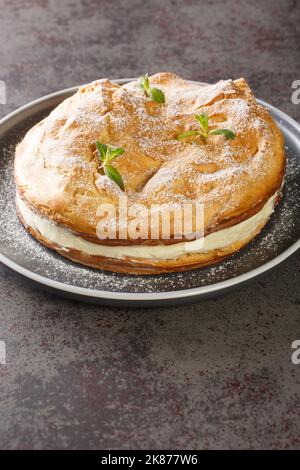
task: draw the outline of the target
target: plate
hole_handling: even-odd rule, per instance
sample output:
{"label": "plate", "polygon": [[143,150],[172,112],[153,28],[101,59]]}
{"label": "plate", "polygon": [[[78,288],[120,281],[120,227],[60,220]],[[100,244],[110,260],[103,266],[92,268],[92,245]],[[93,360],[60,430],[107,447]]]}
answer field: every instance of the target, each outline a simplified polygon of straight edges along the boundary
{"label": "plate", "polygon": [[[104,272],[81,266],[65,259],[43,246],[28,234],[18,220],[14,206],[15,192],[13,176],[13,166],[15,146],[32,126],[44,117],[63,100],[76,92],[78,87],[72,87],[46,96],[23,106],[0,121],[1,152],[0,159],[0,261],[13,270],[48,289],[65,296],[96,303],[129,306],[155,306],[181,304],[220,294],[245,284],[275,267],[297,251],[300,245],[299,237],[300,233],[300,126],[288,116],[274,107],[260,100],[260,103],[268,108],[284,134],[288,159],[283,198],[265,228],[248,246],[219,264],[183,273],[173,273],[151,276],[139,276]],[[114,80],[118,83],[125,83],[130,79]]]}

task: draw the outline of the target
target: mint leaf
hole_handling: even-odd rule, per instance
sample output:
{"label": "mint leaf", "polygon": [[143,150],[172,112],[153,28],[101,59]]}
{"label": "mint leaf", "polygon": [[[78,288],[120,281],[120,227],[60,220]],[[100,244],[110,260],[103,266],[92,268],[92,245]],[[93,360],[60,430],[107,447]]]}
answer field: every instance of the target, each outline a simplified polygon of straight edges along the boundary
{"label": "mint leaf", "polygon": [[143,89],[147,97],[148,96],[149,98],[150,94],[150,83],[148,73],[145,74],[139,78],[139,81],[138,86],[142,89]]}
{"label": "mint leaf", "polygon": [[108,151],[108,147],[107,145],[102,143],[97,140],[96,142],[96,146],[98,151],[98,154],[102,162],[106,159],[107,151]]}
{"label": "mint leaf", "polygon": [[181,134],[177,137],[177,140],[180,140],[188,137],[194,135],[200,135],[200,132],[195,130],[191,130]]}
{"label": "mint leaf", "polygon": [[110,161],[114,159],[118,156],[124,153],[124,149],[120,147],[114,148],[115,147],[111,147],[109,148],[108,157],[108,161]]}
{"label": "mint leaf", "polygon": [[209,132],[209,135],[220,135],[222,134],[226,136],[226,138],[231,139],[231,140],[235,138],[235,133],[230,130],[226,129],[216,129]]}
{"label": "mint leaf", "polygon": [[147,97],[149,97],[154,101],[158,103],[164,103],[165,101],[165,96],[161,89],[155,88],[156,87],[151,88],[148,73],[145,74],[139,78],[138,87],[142,89]]}
{"label": "mint leaf", "polygon": [[145,75],[144,73],[143,79],[145,88],[150,89],[150,83],[148,73],[146,73]]}
{"label": "mint leaf", "polygon": [[199,123],[201,128],[202,128],[204,134],[207,135],[208,129],[208,114],[205,112],[199,115],[195,115],[195,119],[197,119]]}
{"label": "mint leaf", "polygon": [[111,179],[114,182],[124,191],[125,188],[123,180],[118,170],[114,167],[110,165],[106,165],[105,167],[104,165],[104,171],[107,177]]}
{"label": "mint leaf", "polygon": [[161,90],[157,88],[151,88],[150,95],[153,101],[157,102],[158,103],[164,103],[165,101],[165,96],[162,90]]}

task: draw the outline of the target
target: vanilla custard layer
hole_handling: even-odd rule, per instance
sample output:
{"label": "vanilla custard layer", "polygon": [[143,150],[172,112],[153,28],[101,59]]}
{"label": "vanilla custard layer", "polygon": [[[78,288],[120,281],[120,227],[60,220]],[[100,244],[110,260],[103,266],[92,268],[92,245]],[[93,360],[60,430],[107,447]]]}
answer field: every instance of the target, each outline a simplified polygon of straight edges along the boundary
{"label": "vanilla custard layer", "polygon": [[267,221],[273,211],[279,191],[277,191],[267,202],[259,212],[246,220],[228,228],[212,233],[202,238],[196,240],[169,245],[145,246],[141,245],[127,246],[106,246],[90,242],[74,234],[69,230],[62,227],[50,220],[37,214],[29,208],[21,198],[17,194],[17,204],[21,215],[26,225],[39,232],[45,240],[65,250],[75,249],[88,255],[101,256],[118,259],[131,258],[152,259],[156,260],[171,259],[176,259],[189,253],[206,253],[216,249],[223,249],[235,243],[249,238],[251,234],[255,234],[258,228]]}

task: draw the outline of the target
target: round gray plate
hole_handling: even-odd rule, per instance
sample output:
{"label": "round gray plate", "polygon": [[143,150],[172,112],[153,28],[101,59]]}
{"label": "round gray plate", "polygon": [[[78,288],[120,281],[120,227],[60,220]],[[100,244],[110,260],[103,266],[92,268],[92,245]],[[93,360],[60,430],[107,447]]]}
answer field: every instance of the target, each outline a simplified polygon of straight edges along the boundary
{"label": "round gray plate", "polygon": [[[109,273],[91,269],[73,263],[44,247],[29,235],[20,224],[16,215],[14,203],[15,191],[13,176],[14,149],[16,145],[33,125],[45,116],[64,99],[77,91],[76,87],[46,96],[19,109],[0,121],[1,152],[0,157],[0,261],[19,273],[47,288],[63,295],[101,304],[115,304],[127,306],[148,306],[184,303],[219,294],[229,289],[235,288],[266,272],[282,262],[299,248],[300,221],[300,187],[299,183],[300,169],[300,126],[284,113],[262,101],[263,105],[269,108],[275,120],[285,135],[288,163],[283,198],[268,224],[258,237],[244,249],[217,265],[183,273],[175,273],[152,276],[137,276]],[[119,84],[129,80],[117,80]]]}

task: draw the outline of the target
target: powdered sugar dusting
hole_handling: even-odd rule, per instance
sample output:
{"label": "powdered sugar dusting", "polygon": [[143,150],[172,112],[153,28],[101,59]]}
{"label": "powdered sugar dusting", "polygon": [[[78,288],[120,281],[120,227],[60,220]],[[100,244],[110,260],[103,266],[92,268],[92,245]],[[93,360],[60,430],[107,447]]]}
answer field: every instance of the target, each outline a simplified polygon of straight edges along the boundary
{"label": "powdered sugar dusting", "polygon": [[[288,160],[285,186],[283,192],[283,197],[266,227],[258,237],[247,247],[238,253],[219,264],[189,272],[152,276],[141,276],[123,275],[98,271],[75,264],[44,247],[27,233],[19,222],[15,210],[15,189],[13,179],[13,163],[15,144],[20,141],[26,130],[34,124],[32,120],[26,122],[5,135],[2,141],[0,175],[0,219],[1,223],[0,244],[2,254],[11,260],[32,271],[45,277],[68,284],[93,290],[102,290],[116,292],[157,292],[179,290],[213,284],[239,275],[260,266],[285,250],[299,238],[300,196],[300,186],[299,182],[300,172],[299,150],[295,139],[290,139],[289,134],[286,135]],[[37,122],[42,116],[35,116],[33,121]]]}

